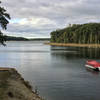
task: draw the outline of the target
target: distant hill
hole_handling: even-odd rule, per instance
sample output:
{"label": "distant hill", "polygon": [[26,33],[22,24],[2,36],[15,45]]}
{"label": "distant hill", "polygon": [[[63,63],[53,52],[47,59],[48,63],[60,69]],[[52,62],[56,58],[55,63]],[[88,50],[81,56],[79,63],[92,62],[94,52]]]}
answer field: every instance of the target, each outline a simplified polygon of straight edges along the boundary
{"label": "distant hill", "polygon": [[23,37],[19,37],[9,36],[5,36],[6,41],[28,41],[29,39]]}
{"label": "distant hill", "polygon": [[9,36],[5,36],[6,41],[49,41],[51,39],[49,38],[30,38],[32,39],[21,37]]}
{"label": "distant hill", "polygon": [[50,38],[31,38],[33,39],[29,39],[29,41],[50,41]]}

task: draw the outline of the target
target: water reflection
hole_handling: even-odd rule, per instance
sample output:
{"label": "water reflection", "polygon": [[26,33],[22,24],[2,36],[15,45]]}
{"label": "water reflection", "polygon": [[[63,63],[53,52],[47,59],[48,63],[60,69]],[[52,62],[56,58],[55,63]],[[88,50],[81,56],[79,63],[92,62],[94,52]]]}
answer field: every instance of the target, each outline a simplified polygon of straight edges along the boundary
{"label": "water reflection", "polygon": [[14,66],[17,68],[18,72],[20,72],[24,79],[29,81],[32,85],[33,87],[36,86],[37,86],[39,91],[40,91],[41,96],[45,97],[48,100],[100,100],[100,95],[98,95],[100,92],[100,73],[90,70],[86,70],[84,65],[87,59],[87,58],[92,59],[94,59],[93,58],[97,60],[97,57],[99,60],[99,49],[76,48],[60,47],[51,47],[47,45],[43,45],[42,43],[38,42],[34,43],[33,41],[23,42],[18,42],[14,41],[16,42],[8,42],[7,47],[1,47],[0,50],[0,66],[6,66],[4,67]]}
{"label": "water reflection", "polygon": [[100,73],[100,72],[92,70],[93,69],[86,68],[87,71],[95,75],[99,75]]}
{"label": "water reflection", "polygon": [[81,48],[77,47],[79,48],[75,47],[71,48],[73,47],[61,47],[51,46],[51,55],[54,56],[68,59],[84,58],[89,59],[99,59],[100,57],[100,48]]}

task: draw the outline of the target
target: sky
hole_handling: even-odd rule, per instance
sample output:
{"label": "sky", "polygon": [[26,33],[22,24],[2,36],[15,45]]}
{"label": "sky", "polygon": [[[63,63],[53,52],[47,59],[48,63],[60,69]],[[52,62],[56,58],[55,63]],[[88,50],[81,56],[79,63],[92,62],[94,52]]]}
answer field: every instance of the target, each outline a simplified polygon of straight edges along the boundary
{"label": "sky", "polygon": [[7,11],[10,14],[11,18],[10,22],[8,26],[7,30],[3,30],[3,31],[6,35],[19,36],[30,38],[49,38],[50,36],[50,32],[55,31],[53,30],[64,28],[68,26],[70,24],[81,24],[91,22],[100,22],[100,0],[2,0],[1,6],[3,6]]}

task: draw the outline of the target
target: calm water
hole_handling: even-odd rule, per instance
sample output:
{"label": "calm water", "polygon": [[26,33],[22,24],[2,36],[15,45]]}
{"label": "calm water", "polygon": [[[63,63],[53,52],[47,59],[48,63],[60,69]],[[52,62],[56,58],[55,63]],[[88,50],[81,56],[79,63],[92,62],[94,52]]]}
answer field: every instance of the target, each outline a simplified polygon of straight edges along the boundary
{"label": "calm water", "polygon": [[100,61],[100,50],[98,49],[75,48],[59,47],[53,47],[46,45],[45,45],[41,42],[8,42],[6,47],[1,46],[0,49],[0,66],[5,67],[15,67],[21,73],[24,78],[30,82],[33,87],[33,88],[38,87],[39,93],[40,91],[41,96],[45,97],[48,100],[100,100],[100,73],[95,72],[93,71],[87,70],[84,66],[87,59],[95,59],[98,61]]}

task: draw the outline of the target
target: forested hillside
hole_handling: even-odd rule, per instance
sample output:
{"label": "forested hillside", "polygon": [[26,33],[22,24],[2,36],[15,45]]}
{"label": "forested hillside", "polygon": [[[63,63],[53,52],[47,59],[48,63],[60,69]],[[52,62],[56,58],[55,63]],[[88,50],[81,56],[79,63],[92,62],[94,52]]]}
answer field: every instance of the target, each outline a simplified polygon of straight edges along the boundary
{"label": "forested hillside", "polygon": [[6,36],[4,37],[6,41],[28,41],[28,39],[23,37],[18,37],[10,36]]}
{"label": "forested hillside", "polygon": [[51,42],[58,43],[74,43],[89,44],[95,44],[93,43],[99,44],[100,42],[100,23],[88,23],[86,24],[77,24],[69,25],[67,28],[61,29],[51,32]]}

